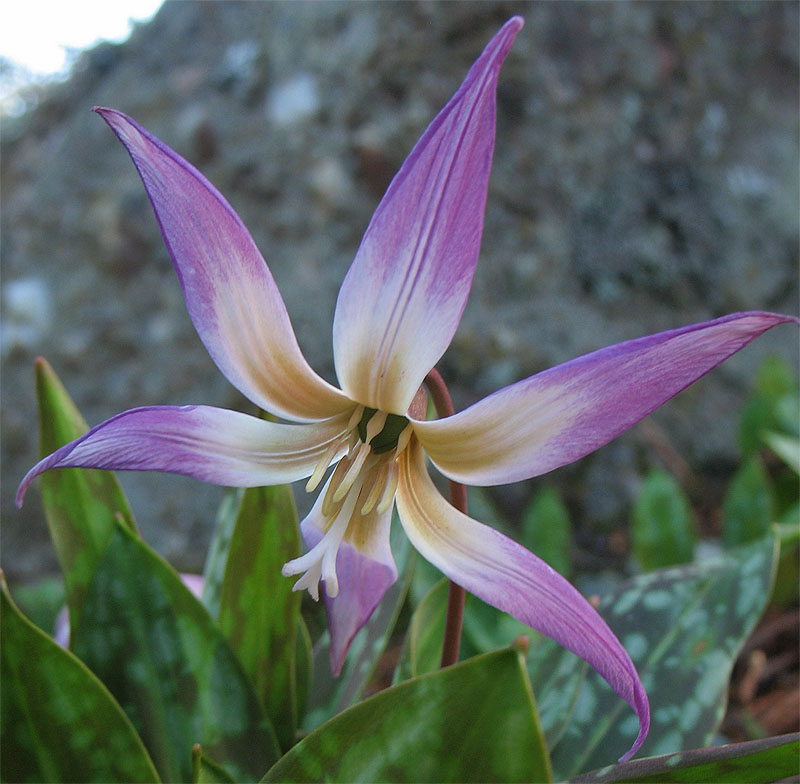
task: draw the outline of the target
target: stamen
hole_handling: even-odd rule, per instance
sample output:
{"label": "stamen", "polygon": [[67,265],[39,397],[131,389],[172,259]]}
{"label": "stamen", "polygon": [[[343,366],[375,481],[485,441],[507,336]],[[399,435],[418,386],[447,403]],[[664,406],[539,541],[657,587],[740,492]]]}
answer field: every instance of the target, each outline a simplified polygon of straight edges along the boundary
{"label": "stamen", "polygon": [[384,428],[388,416],[388,412],[382,411],[377,411],[370,419],[367,425],[365,443],[369,444],[375,436],[377,436]]}
{"label": "stamen", "polygon": [[398,437],[397,444],[395,451],[395,457],[398,457],[407,446],[413,433],[413,429],[409,423],[401,432]]}
{"label": "stamen", "polygon": [[364,409],[364,405],[358,405],[354,411],[347,425],[346,430],[349,431],[356,427],[356,426],[361,419],[363,415]]}
{"label": "stamen", "polygon": [[394,461],[389,464],[389,478],[377,509],[378,514],[382,514],[388,510],[393,502],[398,485],[399,475],[395,462]]}
{"label": "stamen", "polygon": [[343,437],[339,437],[333,442],[315,467],[314,471],[306,484],[306,492],[313,492],[316,488],[330,465],[336,452],[342,445]]}
{"label": "stamen", "polygon": [[388,477],[389,469],[389,465],[387,461],[379,469],[366,500],[360,511],[361,515],[364,516],[370,513],[380,499]]}
{"label": "stamen", "polygon": [[343,499],[353,485],[371,451],[369,444],[362,444],[347,472],[339,485],[335,490],[332,499],[333,503],[337,503]]}
{"label": "stamen", "polygon": [[334,495],[344,476],[347,474],[351,461],[349,457],[345,456],[340,461],[334,470],[327,488],[321,509],[322,515],[326,518],[330,518],[334,510]]}

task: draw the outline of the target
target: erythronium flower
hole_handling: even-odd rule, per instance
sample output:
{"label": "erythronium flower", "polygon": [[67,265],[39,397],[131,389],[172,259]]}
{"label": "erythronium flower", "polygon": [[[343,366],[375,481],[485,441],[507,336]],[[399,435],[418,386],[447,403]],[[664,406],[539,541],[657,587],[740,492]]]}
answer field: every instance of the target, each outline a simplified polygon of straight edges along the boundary
{"label": "erythronium flower", "polygon": [[112,109],[96,108],[126,147],[146,187],[182,286],[190,316],[210,355],[227,378],[255,404],[293,423],[275,423],[227,410],[203,406],[137,408],[117,415],[39,462],[21,481],[18,503],[32,479],[45,470],[69,466],[172,472],[223,485],[254,486],[292,482],[309,476],[307,491],[317,489],[330,466],[335,466],[302,526],[309,552],[283,566],[284,575],[300,575],[295,586],[317,597],[321,579],[331,628],[331,664],[339,672],[349,644],[398,575],[389,546],[389,529],[395,500],[402,525],[414,546],[449,578],[489,603],[551,637],[589,662],[637,712],[641,730],[626,759],[642,744],[650,722],[647,698],[628,654],[596,612],[567,581],[520,545],[453,508],[437,491],[426,469],[425,454],[444,475],[465,484],[496,485],[533,477],[573,461],[602,446],[771,327],[797,318],[761,312],[740,313],[608,347],[536,375],[499,391],[456,415],[424,422],[424,402],[416,393],[456,332],[470,288],[478,254],[495,131],[495,91],[500,66],[523,22],[515,16],[494,36],[448,104],[432,122],[399,171],[374,214],[338,296],[333,327],[334,359],[341,390],[321,379],[302,357],[285,307],[270,272],[244,225],[218,191],[192,166],[131,119]]}

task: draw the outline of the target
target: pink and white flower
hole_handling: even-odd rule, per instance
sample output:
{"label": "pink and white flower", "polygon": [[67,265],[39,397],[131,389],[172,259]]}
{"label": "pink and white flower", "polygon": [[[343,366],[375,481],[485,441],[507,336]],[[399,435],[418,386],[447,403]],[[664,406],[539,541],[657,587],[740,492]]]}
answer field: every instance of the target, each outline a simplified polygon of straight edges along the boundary
{"label": "pink and white flower", "polygon": [[444,574],[480,598],[547,635],[588,661],[637,712],[641,730],[627,757],[642,744],[650,723],[647,697],[628,654],[593,608],[568,581],[519,544],[453,508],[437,491],[426,468],[426,456],[443,475],[463,483],[491,486],[530,478],[573,461],[602,446],[770,328],[797,318],[762,312],[739,313],[604,348],[511,385],[453,416],[427,422],[417,391],[454,337],[469,293],[478,256],[495,133],[496,86],[500,67],[523,22],[515,16],[492,39],[452,98],[431,123],[398,172],[372,218],[338,295],[333,326],[334,361],[340,389],[316,375],[301,353],[283,301],[269,270],[245,226],[219,192],[191,165],[130,118],[113,109],[96,108],[128,150],[146,188],[182,287],[190,317],[215,363],[230,382],[258,406],[286,420],[278,423],[211,406],[152,406],[122,412],[45,458],[29,471],[18,489],[18,504],[33,478],[50,468],[75,467],[172,472],[223,485],[256,486],[307,480],[307,491],[314,491],[333,467],[302,529],[309,551],[282,568],[316,598],[322,580],[331,633],[331,664],[338,673],[352,639],[398,576],[388,538],[394,505],[411,543]]}

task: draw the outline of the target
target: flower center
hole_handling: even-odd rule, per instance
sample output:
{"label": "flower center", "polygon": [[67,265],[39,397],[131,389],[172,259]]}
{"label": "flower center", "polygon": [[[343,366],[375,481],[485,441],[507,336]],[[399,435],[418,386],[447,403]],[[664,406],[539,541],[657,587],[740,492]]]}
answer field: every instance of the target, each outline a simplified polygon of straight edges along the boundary
{"label": "flower center", "polygon": [[345,431],[320,460],[306,485],[307,492],[312,492],[319,484],[327,470],[337,459],[343,448],[347,450],[336,466],[314,509],[322,516],[322,539],[304,555],[285,564],[282,570],[284,576],[302,574],[294,586],[294,590],[308,589],[314,600],[318,599],[319,581],[324,580],[328,596],[335,597],[338,593],[338,581],[336,573],[336,558],[339,547],[346,537],[359,551],[367,544],[377,518],[392,507],[397,486],[397,458],[407,445],[412,433],[409,420],[404,417],[358,405]]}

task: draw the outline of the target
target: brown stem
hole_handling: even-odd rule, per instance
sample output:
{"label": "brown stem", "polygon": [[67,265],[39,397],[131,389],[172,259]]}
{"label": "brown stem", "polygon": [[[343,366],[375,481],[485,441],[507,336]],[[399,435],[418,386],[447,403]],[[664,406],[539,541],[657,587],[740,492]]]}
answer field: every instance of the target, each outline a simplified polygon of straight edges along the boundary
{"label": "brown stem", "polygon": [[[459,655],[465,599],[465,589],[450,580],[441,665],[442,669],[458,662]],[[454,409],[450,395],[445,383],[438,371],[433,368],[423,381],[429,391],[439,418],[454,415]],[[466,488],[463,484],[450,480],[449,484],[451,504],[462,513],[467,514],[467,497]]]}

